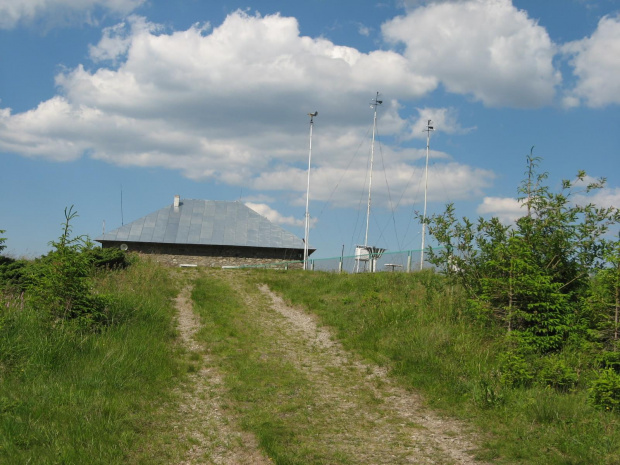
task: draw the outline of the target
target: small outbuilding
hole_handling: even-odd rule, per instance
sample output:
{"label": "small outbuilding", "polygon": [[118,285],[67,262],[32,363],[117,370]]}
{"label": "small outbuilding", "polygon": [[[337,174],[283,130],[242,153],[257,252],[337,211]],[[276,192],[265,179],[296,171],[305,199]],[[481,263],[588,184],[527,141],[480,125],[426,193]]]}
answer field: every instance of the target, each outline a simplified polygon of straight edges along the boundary
{"label": "small outbuilding", "polygon": [[[238,201],[218,201],[185,199],[175,196],[173,204],[114,230],[105,233],[94,240],[101,243],[103,248],[116,248],[151,255],[158,261],[174,266],[187,265],[208,266],[213,267],[266,264],[296,261],[303,261],[304,241]],[[309,248],[309,254],[316,250]]]}

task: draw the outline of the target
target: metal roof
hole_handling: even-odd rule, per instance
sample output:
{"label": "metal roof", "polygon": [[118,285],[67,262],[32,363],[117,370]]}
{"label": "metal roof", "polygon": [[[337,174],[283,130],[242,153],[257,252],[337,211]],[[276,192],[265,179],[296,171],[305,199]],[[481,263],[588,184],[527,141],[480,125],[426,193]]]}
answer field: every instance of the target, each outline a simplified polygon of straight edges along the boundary
{"label": "metal roof", "polygon": [[271,222],[239,201],[219,201],[182,199],[178,207],[171,205],[107,233],[95,239],[98,243],[106,241],[216,245],[277,248],[304,249],[303,240]]}

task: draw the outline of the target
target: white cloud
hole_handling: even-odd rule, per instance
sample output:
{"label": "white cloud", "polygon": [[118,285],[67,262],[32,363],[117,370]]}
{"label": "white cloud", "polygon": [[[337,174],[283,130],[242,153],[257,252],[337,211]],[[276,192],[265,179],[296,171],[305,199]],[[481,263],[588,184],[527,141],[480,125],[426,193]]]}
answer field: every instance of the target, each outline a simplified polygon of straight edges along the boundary
{"label": "white cloud", "polygon": [[[76,108],[69,105],[63,97],[55,97],[47,101],[40,103],[37,108],[17,115],[12,115],[10,109],[0,109],[0,148],[5,151],[13,151],[26,156],[41,156],[56,161],[67,161],[74,160],[82,156],[83,152],[88,149],[91,143],[83,141],[80,134],[83,129],[86,135],[94,129],[91,125],[93,121],[97,119],[97,111],[89,108]],[[89,126],[91,131],[85,130]]]}
{"label": "white cloud", "polygon": [[385,38],[393,42],[405,44],[405,56],[409,61],[412,68],[425,75],[441,81],[449,92],[469,95],[489,106],[538,107],[551,103],[555,94],[555,86],[561,82],[561,75],[554,67],[552,62],[556,49],[545,29],[528,17],[525,11],[516,9],[510,0],[470,0],[466,1],[429,3],[411,10],[404,16],[395,18],[385,23],[382,28]]}
{"label": "white cloud", "polygon": [[143,4],[147,0],[0,0],[0,29],[12,29],[21,24],[40,22],[48,26],[53,25],[61,25],[74,22],[80,22],[91,23],[96,22],[94,16],[96,9],[101,9],[107,12],[120,15],[127,15]]}
{"label": "white cloud", "polygon": [[464,134],[476,128],[462,128],[458,120],[458,113],[456,109],[452,108],[432,108],[426,107],[424,108],[418,108],[418,117],[411,125],[411,130],[410,137],[424,139],[427,137],[427,129],[428,121],[431,120],[431,124],[434,132],[443,132],[447,134]]}
{"label": "white cloud", "polygon": [[[382,137],[406,140],[428,112],[445,133],[462,132],[453,109],[420,109],[420,119],[414,122],[400,116],[401,104],[390,95],[409,100],[421,97],[436,88],[436,78],[418,75],[403,56],[390,50],[366,53],[319,38],[300,37],[297,20],[274,15],[262,17],[237,11],[212,30],[198,24],[184,31],[168,32],[134,15],[120,25],[104,30],[101,41],[90,49],[92,59],[98,63],[112,62],[112,66],[89,69],[81,65],[63,72],[56,77],[59,94],[29,111],[16,114],[0,107],[0,151],[61,161],[87,156],[124,166],[161,167],[180,171],[191,180],[209,179],[266,192],[288,190],[294,193],[292,202],[299,204],[305,196],[309,111],[320,110],[314,125],[312,199],[328,200],[339,189],[332,202],[342,205],[357,204],[367,173],[366,160],[351,162],[363,142],[369,146],[368,128],[372,122],[372,111],[367,105],[374,96],[371,89],[380,89],[386,97],[378,115]],[[477,196],[493,177],[492,173],[451,162],[447,154],[432,151],[431,178],[440,181],[429,186],[429,198],[442,201]],[[394,203],[411,204],[420,200],[420,170],[414,164],[424,156],[425,150],[381,145],[377,149],[376,170],[385,166]],[[378,205],[389,204],[385,180],[375,181]]]}
{"label": "white cloud", "polygon": [[588,38],[566,44],[562,49],[564,53],[571,57],[570,62],[574,69],[574,73],[577,78],[576,86],[566,96],[564,102],[566,107],[573,107],[584,101],[588,107],[603,107],[610,104],[620,104],[620,81],[618,77],[620,73],[620,16],[612,17],[606,16],[601,19],[595,32]]}
{"label": "white cloud", "polygon": [[[375,160],[375,168],[372,187],[372,204],[387,207],[420,205],[424,194],[424,167],[392,162],[383,168],[381,160]],[[320,167],[314,170],[311,179],[311,202],[328,202],[339,207],[353,207],[358,205],[361,199],[367,199],[368,191],[368,173],[367,164],[350,167]],[[429,166],[428,201],[444,202],[471,198],[482,194],[483,189],[489,187],[494,178],[493,173],[487,170],[477,169],[454,162],[433,164]],[[256,178],[253,187],[257,189],[268,189],[298,192],[298,198],[291,203],[299,206],[305,203],[306,170],[290,168],[285,170],[265,172]]]}
{"label": "white cloud", "polygon": [[133,37],[142,33],[157,32],[162,28],[155,24],[147,22],[143,17],[132,15],[127,18],[127,22],[123,22],[110,27],[104,28],[102,32],[102,37],[98,44],[89,46],[89,57],[95,62],[106,61],[111,61],[115,63],[120,59],[125,57],[132,43]]}
{"label": "white cloud", "polygon": [[[481,215],[488,215],[498,217],[502,223],[509,224],[513,223],[519,218],[525,215],[523,202],[515,198],[484,197],[483,203],[478,206],[477,213]],[[573,205],[584,205],[592,204],[600,208],[608,208],[612,207],[617,208],[620,204],[620,188],[610,188],[606,187],[594,191],[590,194],[583,193],[575,195],[571,200]],[[589,178],[584,181],[586,182],[575,184],[584,186],[588,183],[597,181],[593,178]]]}
{"label": "white cloud", "polygon": [[524,216],[524,212],[522,208],[522,203],[515,198],[485,197],[484,196],[483,203],[477,207],[477,213],[481,215],[489,215],[498,218],[502,223],[507,224],[513,223],[520,217]]}
{"label": "white cloud", "polygon": [[591,194],[586,195],[584,194],[576,195],[573,200],[574,203],[578,205],[584,205],[593,204],[601,208],[610,208],[608,207],[620,208],[620,188],[612,188],[606,187],[601,189],[596,190]]}
{"label": "white cloud", "polygon": [[[298,132],[300,116],[321,106],[321,115],[331,114],[332,121],[344,135],[367,114],[351,114],[351,108],[369,98],[367,89],[376,88],[386,69],[390,70],[385,88],[409,98],[422,95],[435,87],[433,82],[411,73],[405,60],[397,53],[380,51],[364,54],[352,48],[337,46],[326,40],[300,37],[296,20],[275,15],[262,17],[235,12],[209,34],[200,26],[169,34],[156,34],[156,28],[137,17],[130,18],[130,33],[125,25],[106,30],[101,42],[90,50],[95,59],[127,59],[116,69],[102,67],[92,72],[81,66],[57,75],[56,82],[63,94],[28,112],[3,117],[0,129],[2,150],[57,159],[74,158],[87,149],[94,157],[125,165],[173,167],[196,179],[228,171],[239,174],[255,172],[273,161],[289,162],[303,156]],[[58,146],[71,145],[70,152],[58,154]],[[381,75],[368,69],[382,68]]]}
{"label": "white cloud", "polygon": [[[278,224],[299,227],[305,227],[305,219],[296,219],[295,217],[291,216],[286,217],[266,204],[262,203],[255,203],[247,202],[244,204],[266,218],[273,223]],[[316,220],[311,218],[310,225],[312,227],[316,224]]]}

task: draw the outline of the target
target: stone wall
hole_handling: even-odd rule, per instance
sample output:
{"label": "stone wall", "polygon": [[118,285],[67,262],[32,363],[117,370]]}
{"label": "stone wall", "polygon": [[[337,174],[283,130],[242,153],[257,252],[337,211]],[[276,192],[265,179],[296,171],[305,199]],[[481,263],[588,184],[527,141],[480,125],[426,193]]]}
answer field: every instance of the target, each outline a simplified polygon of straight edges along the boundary
{"label": "stone wall", "polygon": [[101,244],[103,248],[118,248],[123,244],[127,244],[129,252],[134,252],[151,256],[156,261],[171,266],[192,265],[208,267],[216,267],[248,265],[252,266],[299,261],[300,263],[289,263],[288,268],[302,268],[303,250],[293,249],[283,249],[251,247],[217,246],[206,245],[142,243],[106,241]]}

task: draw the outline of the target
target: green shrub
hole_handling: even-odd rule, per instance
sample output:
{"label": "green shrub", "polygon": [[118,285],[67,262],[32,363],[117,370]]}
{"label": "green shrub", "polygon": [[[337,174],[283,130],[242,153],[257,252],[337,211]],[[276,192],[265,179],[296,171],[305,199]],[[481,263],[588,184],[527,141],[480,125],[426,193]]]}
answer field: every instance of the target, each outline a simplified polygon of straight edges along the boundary
{"label": "green shrub", "polygon": [[509,351],[499,355],[500,373],[500,380],[502,384],[507,387],[526,387],[531,385],[534,378],[534,372],[530,364],[523,355],[513,351]]}
{"label": "green shrub", "polygon": [[130,262],[126,253],[118,248],[108,248],[92,247],[94,248],[89,248],[83,251],[89,261],[95,268],[102,269],[123,269],[129,266]]}
{"label": "green shrub", "polygon": [[599,357],[598,363],[601,368],[608,369],[613,369],[616,373],[620,374],[620,351],[606,351],[601,353]]}
{"label": "green shrub", "polygon": [[601,372],[598,378],[594,380],[590,389],[589,388],[590,402],[597,407],[606,410],[617,411],[620,406],[620,375],[616,373],[613,369],[606,369]]}
{"label": "green shrub", "polygon": [[89,242],[82,237],[71,238],[71,221],[78,215],[71,207],[65,210],[65,221],[63,225],[63,231],[58,241],[49,243],[55,248],[49,254],[36,261],[31,267],[31,279],[28,289],[29,297],[39,310],[48,312],[54,320],[75,320],[79,325],[87,326],[104,321],[108,299],[104,296],[92,293],[93,281],[92,277],[93,265],[85,251],[89,246]]}
{"label": "green shrub", "polygon": [[[559,352],[572,337],[582,337],[586,329],[598,329],[602,338],[608,341],[620,340],[620,304],[617,297],[620,287],[620,243],[609,241],[606,234],[620,222],[620,210],[615,207],[598,208],[595,204],[579,205],[572,200],[575,196],[605,188],[605,178],[589,183],[585,172],[579,171],[575,181],[563,180],[559,192],[554,192],[547,183],[548,174],[538,172],[539,159],[531,151],[527,159],[526,176],[518,190],[519,200],[524,208],[523,216],[509,227],[496,218],[472,220],[458,217],[453,204],[448,204],[444,213],[422,218],[440,248],[429,248],[428,260],[455,282],[460,284],[467,295],[469,313],[478,321],[489,322],[520,339],[521,343],[540,353]],[[598,292],[591,293],[591,277],[598,273]],[[580,308],[585,300],[589,304]]]}
{"label": "green shrub", "polygon": [[4,256],[0,256],[0,288],[5,288],[18,292],[22,292],[26,289],[28,281],[28,266],[30,262],[26,260],[17,260]]}
{"label": "green shrub", "polygon": [[542,366],[539,375],[539,381],[543,386],[550,387],[562,392],[567,392],[573,389],[576,385],[579,379],[578,375],[573,368],[568,365],[565,361],[554,356],[550,356],[543,359]]}

